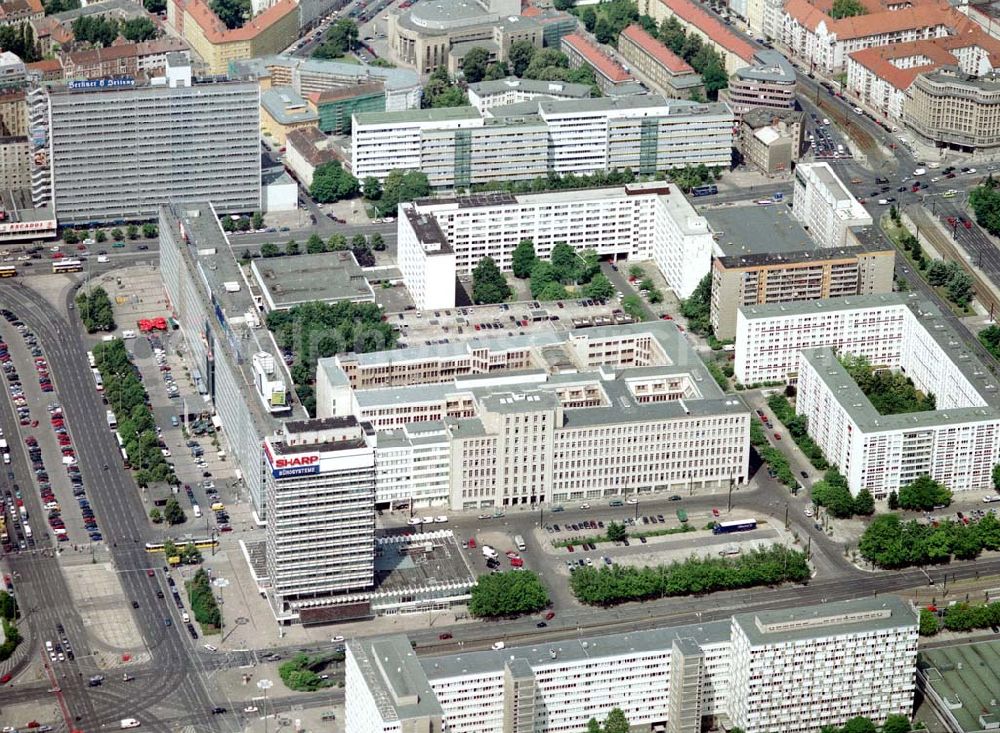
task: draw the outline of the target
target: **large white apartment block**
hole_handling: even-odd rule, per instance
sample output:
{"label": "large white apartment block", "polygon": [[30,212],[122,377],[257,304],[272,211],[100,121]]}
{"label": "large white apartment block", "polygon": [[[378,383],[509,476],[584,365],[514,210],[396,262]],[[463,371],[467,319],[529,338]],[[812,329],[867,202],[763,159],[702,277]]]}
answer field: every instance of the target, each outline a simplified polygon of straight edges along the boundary
{"label": "large white apartment block", "polygon": [[871,215],[850,192],[826,162],[800,163],[795,169],[792,210],[794,215],[810,233],[813,239],[822,247],[842,247],[848,244],[847,238],[848,230],[853,227],[871,226],[873,222]]}
{"label": "large white apartment block", "polygon": [[914,691],[918,632],[916,611],[905,601],[890,595],[879,599],[851,600],[788,610],[753,612],[703,624],[552,642],[523,647],[418,659],[405,636],[352,640],[347,643],[345,719],[352,733],[409,731],[468,733],[579,733],[591,718],[604,719],[612,708],[621,708],[632,726],[681,733],[693,733],[722,722],[750,733],[811,733],[826,725],[839,725],[860,714],[880,724],[889,714],[911,714]]}
{"label": "large white apartment block", "polygon": [[257,521],[265,519],[266,511],[262,465],[262,439],[276,430],[282,418],[302,419],[306,416],[303,407],[294,401],[290,374],[261,318],[249,284],[234,257],[226,235],[219,222],[219,214],[210,203],[161,207],[159,220],[160,270],[171,313],[179,324],[194,386],[204,402],[191,410],[212,410],[221,429],[220,434],[236,466],[236,476],[245,483]]}
{"label": "large white apartment block", "polygon": [[660,181],[605,188],[516,195],[506,193],[484,194],[448,199],[429,199],[401,205],[397,222],[398,264],[417,307],[423,309],[455,307],[455,277],[468,276],[485,256],[491,257],[503,271],[511,270],[513,249],[524,239],[532,240],[537,257],[548,259],[555,244],[563,241],[580,251],[592,248],[601,258],[654,260],[671,288],[682,298],[688,297],[710,268],[714,241],[706,219],[699,215],[677,187]]}
{"label": "large white apartment block", "polygon": [[317,411],[320,417],[354,416],[375,431],[376,502],[381,506],[445,504],[456,510],[551,503],[658,492],[727,487],[746,481],[748,468],[749,411],[740,400],[723,394],[673,323],[657,322],[558,333],[552,332],[359,355],[351,354],[320,360],[317,372]]}
{"label": "large white apartment block", "polygon": [[502,181],[530,180],[550,173],[579,175],[628,168],[641,175],[690,165],[727,166],[731,163],[734,118],[731,109],[723,103],[698,103],[649,95],[632,97],[564,100],[541,99],[494,107],[482,113],[474,107],[379,113],[355,113],[352,124],[352,173],[360,179],[371,176],[384,180],[392,170],[420,170],[426,173],[432,188],[459,189]]}
{"label": "large white apartment block", "polygon": [[300,620],[305,623],[321,620],[332,600],[371,588],[374,582],[374,540],[375,462],[372,441],[354,417],[288,421],[263,443],[267,513],[266,549],[270,588],[268,598],[278,621]]}
{"label": "large white apartment block", "polygon": [[[965,347],[935,307],[911,295],[895,294],[741,308],[737,326],[736,375],[746,383],[798,379],[797,412],[807,418],[808,431],[830,462],[844,474],[853,493],[866,488],[878,499],[926,474],[957,492],[992,487],[991,470],[1000,460],[1000,402],[997,383],[985,366]],[[875,368],[902,370],[922,392],[935,394],[937,410],[881,416],[836,358],[838,353],[867,357]]]}
{"label": "large white apartment block", "polygon": [[52,204],[60,223],[77,224],[153,219],[161,205],[208,201],[221,213],[249,212],[261,209],[260,88],[253,81],[207,81],[192,77],[190,62],[178,54],[167,54],[167,75],[147,82],[129,79],[73,81],[66,85],[35,89],[31,96],[31,117],[36,151],[32,176],[34,205]]}

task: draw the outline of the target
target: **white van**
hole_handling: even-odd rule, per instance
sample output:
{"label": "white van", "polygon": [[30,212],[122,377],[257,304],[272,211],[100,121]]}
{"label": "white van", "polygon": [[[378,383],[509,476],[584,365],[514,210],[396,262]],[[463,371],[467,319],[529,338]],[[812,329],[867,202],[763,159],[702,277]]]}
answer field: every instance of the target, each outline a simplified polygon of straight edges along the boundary
{"label": "white van", "polygon": [[496,642],[491,645],[491,649],[496,651],[505,649],[505,642],[501,641]]}
{"label": "white van", "polygon": [[120,728],[123,729],[137,728],[141,725],[140,721],[134,718],[125,718],[120,721]]}
{"label": "white van", "polygon": [[122,339],[135,339],[137,335],[135,330],[122,330],[121,335]]}
{"label": "white van", "polygon": [[181,616],[182,616],[182,620],[185,624],[186,623],[190,622],[190,618],[188,613],[186,611],[182,611]]}
{"label": "white van", "polygon": [[110,262],[110,260],[109,256],[105,255],[99,255],[97,259],[98,263],[102,263],[101,264]]}

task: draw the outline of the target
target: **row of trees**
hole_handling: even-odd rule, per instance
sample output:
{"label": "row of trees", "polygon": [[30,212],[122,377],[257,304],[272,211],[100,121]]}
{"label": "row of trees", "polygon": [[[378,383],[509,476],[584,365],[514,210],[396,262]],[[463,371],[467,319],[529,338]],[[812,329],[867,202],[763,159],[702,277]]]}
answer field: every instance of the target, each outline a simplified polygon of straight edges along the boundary
{"label": "row of trees", "polygon": [[718,92],[728,86],[728,76],[725,70],[725,65],[719,53],[710,45],[706,44],[695,34],[689,34],[675,16],[663,20],[657,35],[660,41],[676,54],[684,59],[702,76],[707,97],[712,100],[718,99]]}
{"label": "row of trees", "polygon": [[906,716],[898,714],[892,714],[887,716],[881,728],[877,727],[868,717],[860,716],[850,719],[842,726],[828,725],[821,728],[819,733],[909,733],[912,729],[911,723]]}
{"label": "row of trees", "polygon": [[4,642],[0,646],[0,662],[7,660],[14,652],[21,640],[20,633],[14,623],[18,615],[18,610],[16,600],[13,595],[4,590],[0,590],[0,622],[2,626]]}
{"label": "row of trees", "polygon": [[357,45],[359,35],[356,23],[348,18],[341,18],[331,26],[323,42],[313,52],[312,57],[322,59],[335,59],[340,58],[354,50]]}
{"label": "row of trees", "polygon": [[602,724],[594,718],[589,719],[586,733],[627,733],[631,730],[629,722],[623,711],[619,708],[612,708]]}
{"label": "row of trees", "polygon": [[650,303],[659,303],[663,301],[663,295],[652,278],[648,276],[645,270],[640,266],[636,264],[629,267],[629,272],[630,278],[635,278],[638,282],[638,288],[647,292],[647,297]]}
{"label": "row of trees", "polygon": [[722,169],[717,167],[710,168],[702,164],[669,170],[668,174],[670,179],[687,194],[693,187],[714,183],[722,177]]}
{"label": "row of trees", "polygon": [[904,374],[886,369],[875,370],[867,357],[846,354],[839,357],[839,361],[861,390],[869,399],[880,414],[885,415],[930,411],[936,409],[936,397],[931,393],[925,394],[917,390],[912,380]]}
{"label": "row of trees", "polygon": [[707,273],[703,278],[690,296],[681,302],[681,314],[687,319],[688,330],[694,333],[703,335],[712,334],[712,328],[710,318],[711,296],[711,273]]}
{"label": "row of trees", "polygon": [[267,315],[267,327],[274,334],[279,346],[284,352],[296,354],[291,371],[297,395],[308,412],[314,415],[316,407],[314,385],[317,360],[343,352],[365,353],[391,349],[396,345],[397,335],[388,323],[382,322],[380,309],[373,303],[356,303],[340,302],[332,304],[313,302],[299,305],[284,311],[273,311]]}
{"label": "row of trees", "polygon": [[767,439],[762,425],[756,415],[752,415],[750,427],[750,441],[761,459],[768,467],[769,474],[783,484],[790,487],[795,486],[797,482],[786,456],[782,452],[770,445]]}
{"label": "row of trees", "polygon": [[593,70],[587,64],[571,70],[568,57],[556,48],[537,48],[529,41],[517,41],[511,45],[508,54],[508,66],[511,74],[522,78],[546,81],[558,81],[591,85],[591,95],[596,97],[603,96],[597,86]]}
{"label": "row of trees", "polygon": [[211,588],[210,578],[204,568],[200,568],[195,574],[191,581],[187,583],[188,596],[194,618],[202,627],[203,634],[217,632],[222,627],[222,614]]}
{"label": "row of trees", "polygon": [[432,72],[423,88],[421,103],[422,108],[444,108],[466,106],[470,103],[463,87],[450,77],[446,68],[442,66],[437,68]]}
{"label": "row of trees", "polygon": [[507,191],[514,193],[536,193],[557,190],[573,190],[573,189],[624,185],[637,181],[636,174],[629,168],[613,169],[607,172],[599,171],[586,175],[567,174],[562,175],[552,172],[531,180],[508,181],[495,181],[488,184],[476,184],[471,187],[472,192]]}
{"label": "row of trees", "polygon": [[944,610],[940,622],[938,615],[928,609],[922,609],[920,613],[920,634],[926,636],[936,635],[942,626],[946,629],[952,631],[970,631],[976,629],[990,628],[995,625],[1000,625],[1000,600],[990,603],[957,603],[948,607]]}
{"label": "row of trees", "polygon": [[[351,251],[361,267],[372,267],[375,263],[374,251],[383,251],[387,248],[384,239],[380,233],[376,232],[367,237],[359,232],[349,241],[343,234],[333,234],[326,242],[314,232],[306,242],[304,250],[306,254],[316,254],[330,252]],[[287,241],[283,249],[274,243],[266,243],[261,246],[259,256],[265,259],[283,256],[295,256],[303,253],[303,249],[295,239]],[[243,254],[244,263],[253,258],[253,253],[247,249]]]}
{"label": "row of trees", "polygon": [[[147,222],[141,225],[129,224],[124,230],[118,227],[113,228],[110,232],[111,241],[120,242],[126,239],[135,240],[141,236],[146,239],[156,238],[158,231],[157,225]],[[93,238],[96,243],[102,243],[108,240],[109,233],[101,229],[91,230],[77,230],[70,228],[63,228],[61,235],[62,241],[67,244],[77,244],[88,238]]]}
{"label": "row of trees", "polygon": [[870,516],[875,512],[874,498],[869,490],[863,488],[856,496],[852,496],[846,479],[835,466],[826,471],[823,479],[815,483],[811,490],[812,502],[817,505],[825,507],[834,518],[849,518],[855,515]]}
{"label": "row of trees", "polygon": [[108,16],[94,15],[79,16],[72,24],[72,28],[75,40],[79,42],[86,42],[98,47],[107,47],[112,45],[119,35],[134,43],[148,40],[158,37],[158,31],[156,26],[148,17],[141,17],[122,20]]}
{"label": "row of trees", "polygon": [[177,478],[160,449],[160,443],[146,390],[122,340],[116,339],[95,345],[93,350],[97,366],[104,383],[104,395],[115,414],[118,422],[118,432],[121,436],[133,467],[139,467],[134,476],[141,487],[156,482],[177,483]]}
{"label": "row of trees", "polygon": [[244,232],[262,229],[264,225],[264,218],[262,212],[258,211],[248,216],[238,216],[235,218],[230,215],[224,216],[219,220],[224,231],[229,232]]}
{"label": "row of trees", "polygon": [[772,410],[779,421],[784,424],[788,432],[803,453],[817,470],[825,470],[830,466],[821,449],[807,432],[807,417],[797,414],[789,401],[783,394],[775,394],[768,398],[768,405]]}
{"label": "row of trees", "polygon": [[928,281],[932,286],[944,288],[947,298],[960,307],[966,307],[972,299],[974,294],[972,278],[960,264],[954,261],[934,260],[928,267],[926,272]]}
{"label": "row of trees", "polygon": [[865,531],[859,543],[859,551],[864,558],[876,566],[885,569],[894,569],[912,566],[949,562],[953,556],[963,560],[976,558],[984,550],[1000,550],[1000,521],[992,513],[967,525],[960,522],[944,521],[935,526],[913,520],[904,522],[896,513],[875,516]]}
{"label": "row of trees", "polygon": [[628,601],[704,593],[765,585],[771,586],[787,582],[805,582],[811,574],[805,554],[776,544],[769,547],[753,550],[737,557],[694,557],[654,567],[639,567],[618,565],[597,569],[588,567],[579,569],[572,575],[571,586],[576,598],[585,604],[606,606]]}
{"label": "row of trees", "polygon": [[164,540],[164,555],[166,558],[179,557],[183,564],[198,564],[203,560],[202,555],[195,543],[189,542],[179,546],[171,539]]}
{"label": "row of trees", "polygon": [[489,618],[509,617],[536,612],[546,607],[549,603],[548,593],[537,574],[530,571],[513,570],[505,572],[497,572],[480,576],[471,591],[469,611],[474,617]]}
{"label": "row of trees", "polygon": [[92,289],[89,293],[81,290],[76,297],[75,302],[82,321],[88,333],[94,333],[98,331],[112,331],[117,327],[114,320],[112,304],[108,295],[104,288],[99,286]]}
{"label": "row of trees", "polygon": [[560,300],[570,297],[565,286],[571,284],[583,287],[583,293],[586,297],[604,299],[611,297],[615,291],[613,285],[600,271],[599,257],[594,250],[585,250],[580,253],[563,241],[553,245],[548,262],[536,256],[532,240],[526,239],[521,241],[512,253],[512,268],[515,276],[522,279],[529,278],[532,297],[544,301]]}

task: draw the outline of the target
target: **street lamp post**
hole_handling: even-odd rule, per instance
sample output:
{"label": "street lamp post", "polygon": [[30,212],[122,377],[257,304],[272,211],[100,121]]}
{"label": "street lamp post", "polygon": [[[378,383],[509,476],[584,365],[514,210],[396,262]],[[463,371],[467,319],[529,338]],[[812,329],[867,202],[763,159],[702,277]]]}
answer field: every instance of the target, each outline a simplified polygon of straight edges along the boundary
{"label": "street lamp post", "polygon": [[268,726],[267,723],[267,719],[266,700],[267,690],[273,686],[273,682],[269,679],[264,678],[257,681],[257,687],[263,692],[262,712],[264,720],[264,733],[267,733]]}

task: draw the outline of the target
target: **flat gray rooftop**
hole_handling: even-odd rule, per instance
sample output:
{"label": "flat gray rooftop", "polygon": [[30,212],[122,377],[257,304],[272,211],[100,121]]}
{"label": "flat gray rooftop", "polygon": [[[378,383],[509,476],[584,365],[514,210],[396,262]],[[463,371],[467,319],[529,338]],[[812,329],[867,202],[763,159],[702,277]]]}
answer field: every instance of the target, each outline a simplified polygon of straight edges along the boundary
{"label": "flat gray rooftop", "polygon": [[799,253],[817,248],[816,244],[783,203],[770,206],[747,206],[706,208],[700,212],[708,221],[709,225],[716,234],[716,254],[725,257],[740,257],[767,254],[773,255]]}
{"label": "flat gray rooftop", "polygon": [[922,651],[918,655],[918,668],[926,678],[930,693],[946,703],[947,713],[964,733],[972,733],[984,730],[1000,721],[1000,639],[967,643]]}
{"label": "flat gray rooftop", "polygon": [[496,94],[512,90],[517,90],[529,93],[544,94],[580,98],[587,98],[591,96],[591,89],[589,85],[557,81],[545,81],[526,79],[515,77],[508,77],[503,79],[478,82],[470,85],[469,89],[479,95]]}
{"label": "flat gray rooftop", "polygon": [[374,302],[374,294],[354,256],[350,251],[312,254],[252,260],[251,266],[256,282],[266,293],[265,298],[274,309],[289,309],[299,304],[316,301],[331,303],[340,301],[363,302]]}
{"label": "flat gray rooftop", "polygon": [[915,635],[917,628],[917,614],[908,601],[894,595],[885,595],[879,598],[866,598],[834,602],[804,607],[737,614],[733,616],[733,623],[743,629],[751,644],[758,645],[787,642],[821,637],[907,627],[911,627]]}
{"label": "flat gray rooftop", "polygon": [[407,638],[401,635],[382,637],[354,639],[347,642],[348,651],[354,658],[383,720],[388,721],[423,716],[442,716],[442,710]]}

